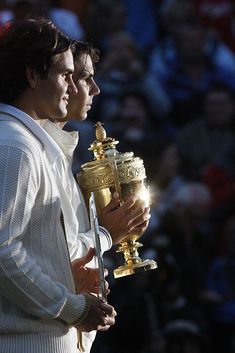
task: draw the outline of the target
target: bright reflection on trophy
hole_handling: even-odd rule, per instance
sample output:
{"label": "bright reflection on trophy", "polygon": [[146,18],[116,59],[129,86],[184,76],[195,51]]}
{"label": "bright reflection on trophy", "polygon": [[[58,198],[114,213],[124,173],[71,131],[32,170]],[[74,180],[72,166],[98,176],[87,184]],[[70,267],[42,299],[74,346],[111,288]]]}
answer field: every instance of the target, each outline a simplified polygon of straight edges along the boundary
{"label": "bright reflection on trophy", "polygon": [[[146,206],[150,206],[150,198],[148,188],[146,184],[146,175],[144,165],[142,159],[134,156],[133,152],[129,152],[121,153],[117,151],[116,146],[119,142],[112,138],[106,136],[106,132],[101,123],[97,121],[96,128],[96,140],[90,146],[89,150],[94,153],[94,160],[86,163],[81,166],[81,172],[77,174],[77,179],[82,190],[87,206],[90,195],[93,191],[98,215],[103,207],[104,207],[110,202],[113,192],[117,191],[122,203],[126,196],[133,193],[137,194],[139,199],[143,200],[146,204]],[[114,277],[117,278],[157,268],[157,263],[153,260],[141,260],[137,249],[143,245],[138,240],[142,234],[132,234],[125,238],[119,245],[117,252],[122,252],[124,256],[125,261],[124,265],[120,266],[114,270]]]}

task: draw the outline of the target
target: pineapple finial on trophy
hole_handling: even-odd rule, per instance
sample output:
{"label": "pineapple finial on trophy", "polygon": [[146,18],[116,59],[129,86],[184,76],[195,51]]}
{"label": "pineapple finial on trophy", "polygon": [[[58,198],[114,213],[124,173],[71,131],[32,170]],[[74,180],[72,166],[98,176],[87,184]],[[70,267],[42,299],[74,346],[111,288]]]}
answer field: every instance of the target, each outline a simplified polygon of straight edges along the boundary
{"label": "pineapple finial on trophy", "polygon": [[95,124],[96,128],[96,137],[98,141],[103,142],[106,138],[107,136],[106,131],[103,127],[103,123],[99,122],[98,122]]}
{"label": "pineapple finial on trophy", "polygon": [[104,159],[108,157],[108,155],[115,156],[118,152],[116,149],[116,145],[120,142],[111,137],[107,137],[106,131],[103,127],[103,123],[99,122],[98,121],[95,125],[96,129],[95,133],[96,137],[96,140],[92,143],[88,149],[94,153],[94,156],[96,160],[100,160]]}

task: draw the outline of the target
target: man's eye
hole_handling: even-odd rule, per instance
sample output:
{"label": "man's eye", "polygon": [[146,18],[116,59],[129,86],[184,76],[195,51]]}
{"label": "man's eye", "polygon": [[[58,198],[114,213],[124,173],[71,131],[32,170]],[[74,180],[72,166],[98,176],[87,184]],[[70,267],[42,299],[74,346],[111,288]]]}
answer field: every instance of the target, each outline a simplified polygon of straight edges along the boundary
{"label": "man's eye", "polygon": [[91,84],[92,78],[91,77],[87,77],[85,80],[87,84]]}

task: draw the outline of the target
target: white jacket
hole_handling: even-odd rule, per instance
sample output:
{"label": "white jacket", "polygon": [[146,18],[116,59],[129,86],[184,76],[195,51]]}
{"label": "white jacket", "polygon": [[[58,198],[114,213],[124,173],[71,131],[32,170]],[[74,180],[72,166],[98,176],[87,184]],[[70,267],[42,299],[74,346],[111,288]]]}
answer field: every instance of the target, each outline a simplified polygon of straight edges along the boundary
{"label": "white jacket", "polygon": [[[71,259],[83,256],[92,244],[92,239],[87,216],[83,200],[74,180],[66,177],[70,169],[67,161],[61,149],[42,127],[25,113],[11,106],[0,104],[0,256],[0,352],[9,353],[77,353],[76,343],[77,333],[71,324],[77,319],[83,315],[86,303],[83,295],[76,295],[70,263]],[[103,250],[108,250],[111,246],[111,239],[108,233],[103,229],[101,234]],[[64,219],[67,243],[61,223],[61,209]]]}

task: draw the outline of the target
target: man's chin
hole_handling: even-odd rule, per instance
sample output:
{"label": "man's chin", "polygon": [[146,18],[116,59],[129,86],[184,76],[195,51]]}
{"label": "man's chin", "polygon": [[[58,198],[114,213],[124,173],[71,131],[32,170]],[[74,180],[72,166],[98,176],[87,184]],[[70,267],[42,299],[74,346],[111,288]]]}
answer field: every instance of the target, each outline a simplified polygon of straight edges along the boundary
{"label": "man's chin", "polygon": [[81,117],[77,120],[82,121],[83,121],[87,119],[87,114],[86,115],[80,116]]}
{"label": "man's chin", "polygon": [[69,119],[66,117],[62,117],[64,118],[57,118],[56,120],[59,122],[67,122]]}
{"label": "man's chin", "polygon": [[87,115],[79,115],[77,116],[71,116],[71,117],[69,116],[66,121],[77,121],[81,122],[87,119]]}
{"label": "man's chin", "polygon": [[65,110],[59,115],[55,118],[58,122],[64,122],[68,121],[67,109]]}

